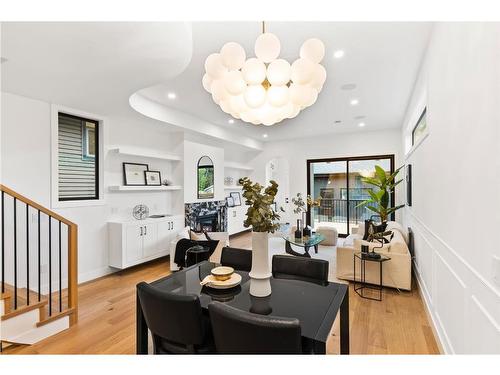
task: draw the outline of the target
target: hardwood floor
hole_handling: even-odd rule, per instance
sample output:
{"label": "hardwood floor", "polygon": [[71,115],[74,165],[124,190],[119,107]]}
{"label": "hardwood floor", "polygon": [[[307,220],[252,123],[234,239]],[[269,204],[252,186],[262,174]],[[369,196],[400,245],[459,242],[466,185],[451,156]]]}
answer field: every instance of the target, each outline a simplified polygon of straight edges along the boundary
{"label": "hardwood floor", "polygon": [[[67,330],[31,346],[13,346],[4,349],[4,354],[135,354],[135,285],[141,281],[151,282],[170,273],[168,258],[158,260],[107,276],[79,286],[79,323]],[[384,289],[383,301],[379,302],[362,299],[356,294],[350,284],[349,304],[350,308],[350,333],[352,354],[438,354],[439,350],[425,312],[423,304],[416,286],[409,292],[400,292],[390,289]],[[235,247],[251,248],[251,237],[249,232],[231,238],[231,245]],[[329,353],[339,353],[338,336],[338,323],[332,328],[332,335],[327,347]]]}

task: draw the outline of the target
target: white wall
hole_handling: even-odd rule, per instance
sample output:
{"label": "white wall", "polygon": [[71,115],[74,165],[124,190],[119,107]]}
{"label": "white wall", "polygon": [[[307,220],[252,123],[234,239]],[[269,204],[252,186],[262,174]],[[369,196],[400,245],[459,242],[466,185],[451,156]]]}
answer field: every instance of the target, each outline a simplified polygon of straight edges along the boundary
{"label": "white wall", "polygon": [[403,213],[405,225],[411,227],[415,234],[415,269],[428,307],[431,313],[443,347],[447,353],[500,353],[500,275],[494,280],[494,256],[500,257],[497,232],[500,225],[500,156],[500,23],[443,23],[436,24],[406,117],[405,131],[402,135],[403,142],[408,141],[408,136],[422,107],[422,98],[426,98],[429,136],[407,156],[406,162],[413,165],[413,205],[404,209]]}
{"label": "white wall", "polygon": [[[82,282],[103,275],[112,271],[108,266],[107,231],[106,223],[110,218],[131,217],[132,209],[136,204],[143,203],[149,206],[151,213],[183,213],[183,199],[182,192],[124,193],[108,192],[108,185],[118,185],[122,183],[121,169],[123,161],[150,163],[150,168],[162,171],[162,178],[167,178],[175,184],[181,184],[182,163],[106,154],[104,163],[105,169],[105,204],[99,206],[64,208],[53,210],[79,225],[79,281]],[[51,161],[50,146],[50,103],[2,92],[1,152],[2,183],[16,191],[41,204],[50,208]],[[146,148],[166,153],[178,152],[178,145],[182,140],[182,134],[168,133],[161,123],[142,117],[131,110],[131,116],[126,118],[107,117],[107,140],[109,145],[125,145]],[[23,243],[18,244],[23,249]]]}
{"label": "white wall", "polygon": [[[289,196],[294,196],[299,192],[305,195],[307,191],[307,159],[327,158],[374,155],[395,154],[395,165],[399,166],[401,162],[401,133],[399,129],[372,132],[364,131],[353,133],[314,137],[278,142],[269,142],[265,144],[264,151],[249,162],[255,169],[251,177],[263,184],[266,180],[266,163],[273,159],[283,158],[288,161],[289,173]],[[282,219],[289,221],[295,218],[289,207],[287,213],[282,215]],[[397,191],[396,196],[397,203],[405,199],[401,192]]]}

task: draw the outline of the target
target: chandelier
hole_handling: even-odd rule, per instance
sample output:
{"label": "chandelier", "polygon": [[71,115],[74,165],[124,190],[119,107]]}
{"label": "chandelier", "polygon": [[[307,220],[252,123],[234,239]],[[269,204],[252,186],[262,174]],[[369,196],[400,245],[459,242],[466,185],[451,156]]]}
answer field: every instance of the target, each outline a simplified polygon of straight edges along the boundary
{"label": "chandelier", "polygon": [[280,42],[277,36],[271,33],[267,33],[263,22],[262,27],[262,34],[257,38],[254,49],[256,57],[246,58],[246,52],[240,44],[233,42],[226,43],[218,53],[214,53],[208,56],[205,62],[205,73],[202,80],[203,87],[212,95],[213,100],[226,113],[237,119],[257,125],[262,124],[268,126],[275,124],[285,119],[296,117],[301,110],[315,103],[326,79],[326,70],[320,63],[325,55],[325,47],[321,40],[314,38],[306,40],[300,48],[300,57],[291,64],[286,60],[278,58],[280,53]]}

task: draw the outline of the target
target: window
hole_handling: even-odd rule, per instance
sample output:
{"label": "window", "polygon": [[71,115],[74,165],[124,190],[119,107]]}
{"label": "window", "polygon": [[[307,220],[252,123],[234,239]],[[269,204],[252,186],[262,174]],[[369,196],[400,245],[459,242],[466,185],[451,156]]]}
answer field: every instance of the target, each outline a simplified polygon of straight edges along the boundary
{"label": "window", "polygon": [[58,197],[59,201],[93,200],[99,199],[99,189],[98,157],[99,144],[98,133],[99,121],[88,119],[59,112],[58,115]]}
{"label": "window", "polygon": [[419,142],[426,134],[427,130],[426,115],[426,109],[425,107],[415,126],[412,131],[412,146],[413,146]]}

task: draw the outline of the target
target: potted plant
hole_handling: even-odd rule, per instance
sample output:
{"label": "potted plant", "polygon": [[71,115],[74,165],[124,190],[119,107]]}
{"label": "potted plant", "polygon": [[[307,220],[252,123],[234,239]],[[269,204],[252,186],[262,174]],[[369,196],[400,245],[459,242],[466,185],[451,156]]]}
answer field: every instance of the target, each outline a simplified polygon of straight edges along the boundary
{"label": "potted plant", "polygon": [[257,297],[264,297],[271,294],[270,278],[271,274],[269,265],[268,244],[269,233],[273,233],[281,226],[276,222],[281,218],[271,207],[274,203],[275,197],[278,191],[278,185],[275,181],[271,180],[269,186],[265,188],[258,183],[253,183],[249,178],[245,177],[239,180],[243,191],[242,195],[246,199],[245,203],[249,206],[244,223],[245,228],[252,227],[252,267],[249,276],[251,277],[250,294]]}
{"label": "potted plant", "polygon": [[366,208],[375,213],[380,217],[383,227],[381,228],[385,229],[390,214],[403,207],[404,207],[404,204],[394,207],[390,207],[390,196],[394,193],[395,187],[403,181],[401,180],[396,181],[396,177],[398,173],[403,167],[398,168],[395,172],[388,176],[387,177],[386,173],[380,166],[376,165],[373,177],[362,177],[361,180],[365,183],[376,187],[376,189],[369,188],[368,192],[371,198],[364,201],[357,205],[356,207],[366,206]]}
{"label": "potted plant", "polygon": [[[309,207],[319,207],[321,202],[321,197],[315,200],[311,196],[307,194],[305,202],[301,193],[296,193],[296,197],[292,197],[292,202],[295,206],[293,212],[302,216],[303,232],[303,236],[311,236],[311,229],[306,227],[305,222],[306,224],[306,216]],[[300,231],[300,220],[297,220],[297,231]],[[297,237],[298,232],[294,235]]]}

